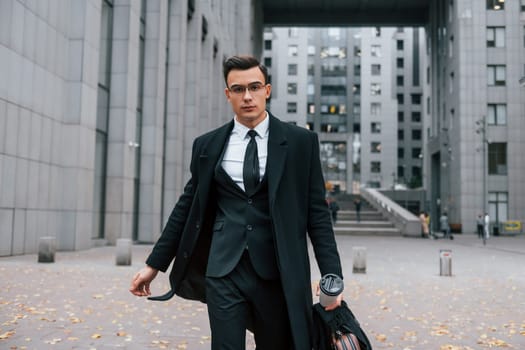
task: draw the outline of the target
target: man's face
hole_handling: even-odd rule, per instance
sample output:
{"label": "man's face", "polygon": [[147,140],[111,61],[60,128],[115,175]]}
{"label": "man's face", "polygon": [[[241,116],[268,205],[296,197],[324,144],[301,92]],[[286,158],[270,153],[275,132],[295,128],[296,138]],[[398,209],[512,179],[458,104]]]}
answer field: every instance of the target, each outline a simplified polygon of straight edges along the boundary
{"label": "man's face", "polygon": [[250,128],[254,127],[262,121],[266,115],[266,99],[270,96],[271,90],[271,86],[265,82],[263,73],[257,66],[246,70],[234,70],[230,71],[227,77],[227,83],[228,87],[225,90],[226,97],[230,103],[238,121],[242,124]]}

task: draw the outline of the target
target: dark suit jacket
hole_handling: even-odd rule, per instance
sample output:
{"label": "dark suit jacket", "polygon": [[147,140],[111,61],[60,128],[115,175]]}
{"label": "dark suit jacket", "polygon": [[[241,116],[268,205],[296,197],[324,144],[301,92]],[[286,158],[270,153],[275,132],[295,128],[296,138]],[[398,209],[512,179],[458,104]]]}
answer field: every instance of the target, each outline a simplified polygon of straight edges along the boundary
{"label": "dark suit jacket", "polygon": [[[307,242],[307,232],[310,239],[321,274],[334,273],[342,277],[342,271],[329,213],[325,199],[325,190],[319,155],[319,144],[317,135],[311,131],[280,121],[270,113],[267,172],[270,210],[277,260],[287,303],[294,343],[297,350],[311,349],[312,311],[312,297],[310,267]],[[205,274],[216,208],[213,180],[215,166],[228,139],[234,123],[232,122],[199,137],[194,141],[190,168],[191,177],[171,214],[163,232],[147,260],[147,264],[164,272],[176,256],[170,275],[171,292],[153,300],[166,300],[176,294],[184,298],[205,301]]]}

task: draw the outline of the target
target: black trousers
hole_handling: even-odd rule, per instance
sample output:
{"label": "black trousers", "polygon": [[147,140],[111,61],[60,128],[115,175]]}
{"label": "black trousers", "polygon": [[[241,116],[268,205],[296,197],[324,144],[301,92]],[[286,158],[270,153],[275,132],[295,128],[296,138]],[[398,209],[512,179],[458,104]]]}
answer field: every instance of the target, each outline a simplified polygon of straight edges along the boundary
{"label": "black trousers", "polygon": [[257,350],[292,350],[290,324],[283,292],[280,280],[265,280],[260,278],[255,271],[250,261],[249,255],[246,251],[236,268],[227,276],[220,278],[206,277],[206,295],[212,338],[212,350],[244,350],[246,341],[246,329],[249,327],[253,329]]}
{"label": "black trousers", "polygon": [[478,238],[483,238],[484,234],[484,226],[482,225],[477,225]]}

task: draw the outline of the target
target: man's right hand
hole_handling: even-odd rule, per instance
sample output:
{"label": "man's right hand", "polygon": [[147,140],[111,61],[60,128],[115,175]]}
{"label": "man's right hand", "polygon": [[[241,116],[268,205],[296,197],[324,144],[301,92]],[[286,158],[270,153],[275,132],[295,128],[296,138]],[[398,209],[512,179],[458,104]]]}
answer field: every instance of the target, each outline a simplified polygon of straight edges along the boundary
{"label": "man's right hand", "polygon": [[153,268],[149,266],[146,266],[142,269],[133,277],[129,291],[133,294],[137,296],[150,296],[151,294],[150,288],[150,284],[156,276],[159,270]]}

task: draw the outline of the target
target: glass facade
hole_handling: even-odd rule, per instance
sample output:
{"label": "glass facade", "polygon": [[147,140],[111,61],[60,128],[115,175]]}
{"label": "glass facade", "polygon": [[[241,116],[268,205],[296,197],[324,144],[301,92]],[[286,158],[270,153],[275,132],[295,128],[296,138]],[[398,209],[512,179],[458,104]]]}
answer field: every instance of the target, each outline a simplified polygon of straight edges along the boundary
{"label": "glass facade", "polygon": [[98,83],[97,113],[96,128],[95,163],[95,171],[93,198],[93,224],[92,238],[97,239],[104,238],[105,208],[106,182],[106,170],[109,112],[109,98],[110,94],[112,38],[113,8],[112,1],[107,0],[102,2],[101,20],[100,41]]}

